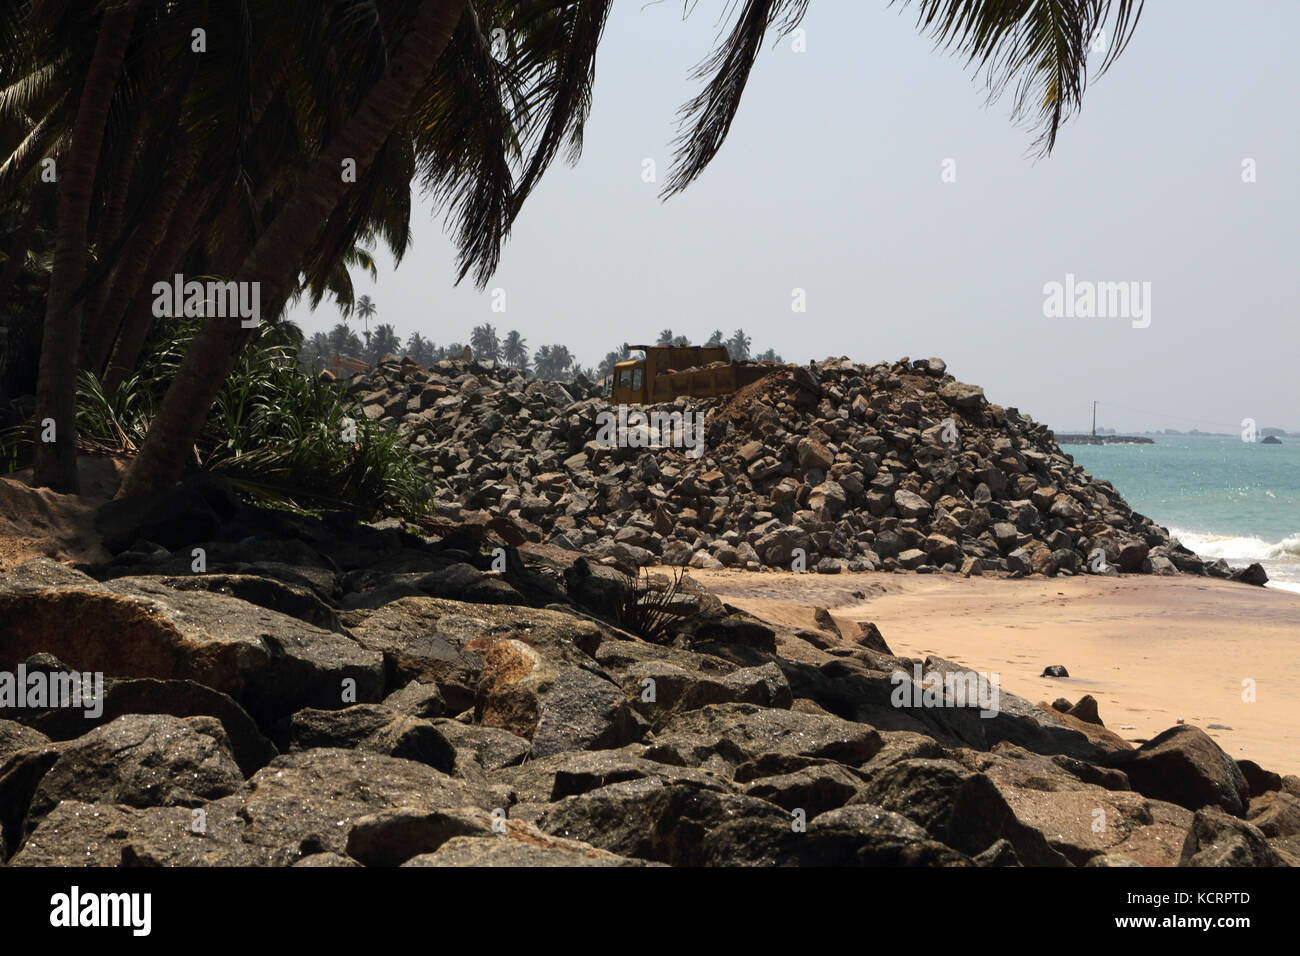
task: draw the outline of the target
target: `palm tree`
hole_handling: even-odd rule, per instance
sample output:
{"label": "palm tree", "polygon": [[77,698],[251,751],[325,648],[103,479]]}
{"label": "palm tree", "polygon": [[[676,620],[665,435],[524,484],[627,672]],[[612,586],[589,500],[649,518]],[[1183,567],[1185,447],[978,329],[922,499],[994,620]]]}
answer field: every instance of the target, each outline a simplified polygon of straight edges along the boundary
{"label": "palm tree", "polygon": [[340,322],[333,327],[328,335],[328,343],[331,361],[334,354],[359,358],[364,355],[364,345],[354,331],[345,324]]}
{"label": "palm tree", "polygon": [[471,335],[471,347],[476,358],[482,360],[498,360],[502,354],[496,331],[490,324],[485,323],[473,329]]}
{"label": "palm tree", "polygon": [[713,347],[724,346],[724,341],[725,333],[720,330],[714,330],[706,343],[706,346]]}
{"label": "palm tree", "polygon": [[774,349],[770,348],[755,357],[755,361],[766,362],[772,362],[783,363],[784,360],[776,353]]}
{"label": "palm tree", "polygon": [[613,374],[616,364],[630,359],[632,353],[629,345],[625,342],[618,349],[608,352],[597,368],[597,376],[602,379]]}
{"label": "palm tree", "polygon": [[537,379],[548,379],[553,377],[553,361],[551,357],[551,347],[543,344],[536,352],[533,359],[533,373]]}
{"label": "palm tree", "polygon": [[433,343],[423,337],[421,333],[415,331],[409,336],[406,346],[406,355],[415,363],[426,368],[434,363],[433,352]]}
{"label": "palm tree", "polygon": [[355,307],[356,314],[362,318],[365,333],[368,337],[369,333],[368,323],[370,319],[377,314],[377,307],[369,295],[364,294],[357,299]]}
{"label": "palm tree", "polygon": [[510,366],[521,369],[526,372],[529,370],[529,357],[526,343],[517,330],[511,330],[507,335],[501,350],[502,359]]}
{"label": "palm tree", "polygon": [[673,333],[671,329],[665,329],[660,332],[656,345],[661,346],[669,346],[673,344],[674,338]]}
{"label": "palm tree", "polygon": [[76,385],[84,305],[78,298],[78,289],[84,279],[88,262],[89,222],[98,161],[110,109],[140,0],[128,0],[104,9],[98,23],[95,51],[78,104],[67,157],[62,166],[53,264],[45,314],[40,365],[38,373],[35,416],[39,432],[49,420],[56,425],[55,441],[36,441],[34,448],[34,484],[67,493],[79,492],[76,445]]}
{"label": "palm tree", "polygon": [[367,360],[372,365],[377,365],[385,355],[401,353],[402,347],[401,339],[396,333],[394,326],[386,323],[377,326],[369,340],[367,352]]}
{"label": "palm tree", "polygon": [[299,363],[317,373],[326,368],[332,360],[331,345],[329,337],[323,332],[316,332],[310,338],[305,340],[298,354]]}
{"label": "palm tree", "polygon": [[[393,129],[402,121],[434,64],[446,48],[463,13],[466,0],[421,0],[411,27],[384,72],[298,184],[279,213],[261,235],[237,273],[246,281],[259,283],[267,315],[277,316],[288,298],[293,278],[319,227],[321,215],[341,206],[349,185],[339,173],[350,159],[359,170],[368,168]],[[184,465],[184,454],[201,431],[209,409],[247,340],[249,330],[236,323],[208,319],[197,334],[163,400],[119,493],[125,496],[152,494],[172,486]]]}
{"label": "palm tree", "polygon": [[726,345],[730,358],[739,361],[747,360],[750,356],[750,347],[753,340],[741,329],[737,329],[731,338],[727,340]]}

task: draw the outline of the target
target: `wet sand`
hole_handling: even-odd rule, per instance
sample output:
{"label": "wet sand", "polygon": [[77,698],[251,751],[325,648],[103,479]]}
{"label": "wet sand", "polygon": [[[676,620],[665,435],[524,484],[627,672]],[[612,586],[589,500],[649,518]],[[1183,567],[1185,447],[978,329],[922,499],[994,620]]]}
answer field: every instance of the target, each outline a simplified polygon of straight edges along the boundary
{"label": "wet sand", "polygon": [[[776,623],[811,628],[815,607],[827,607],[838,622],[874,621],[896,655],[920,658],[934,654],[999,677],[1002,688],[1036,702],[1094,695],[1106,726],[1135,743],[1152,737],[1182,719],[1207,731],[1233,758],[1253,760],[1276,773],[1300,773],[1300,594],[1204,578],[1152,576],[1008,579],[879,573],[828,575],[692,570],[692,576],[729,603]],[[1063,664],[1072,676],[1060,679],[1040,677],[1045,666]],[[1255,701],[1243,701],[1246,680],[1254,682]]]}

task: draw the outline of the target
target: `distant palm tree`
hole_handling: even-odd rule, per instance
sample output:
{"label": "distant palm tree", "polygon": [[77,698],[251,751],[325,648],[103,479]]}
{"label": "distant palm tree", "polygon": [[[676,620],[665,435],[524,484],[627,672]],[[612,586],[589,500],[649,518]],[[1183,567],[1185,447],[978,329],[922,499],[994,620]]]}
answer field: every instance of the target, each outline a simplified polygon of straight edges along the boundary
{"label": "distant palm tree", "polygon": [[631,358],[632,353],[629,344],[625,343],[617,349],[606,354],[598,368],[598,374],[601,379],[614,373],[615,365],[620,362],[627,361]]}
{"label": "distant palm tree", "polygon": [[329,365],[332,360],[332,353],[330,340],[327,334],[323,332],[316,332],[309,339],[305,340],[298,354],[298,360],[301,365],[309,368],[314,372],[318,373]]}
{"label": "distant palm tree", "polygon": [[707,341],[705,345],[711,347],[724,346],[724,341],[725,333],[720,330],[714,330],[710,337]]}
{"label": "distant palm tree", "polygon": [[750,347],[753,340],[741,329],[737,329],[730,339],[725,343],[731,359],[739,361],[747,360],[750,356]]}
{"label": "distant palm tree", "polygon": [[533,371],[536,377],[540,379],[550,377],[550,373],[552,368],[551,351],[551,347],[547,345],[543,345],[536,352],[533,359]]}
{"label": "distant palm tree", "polygon": [[434,363],[433,352],[433,344],[422,336],[420,332],[414,331],[408,339],[406,346],[406,355],[417,364],[426,368]]}
{"label": "distant palm tree", "polygon": [[486,323],[473,329],[471,335],[471,347],[476,358],[482,360],[496,360],[500,358],[501,349],[496,331],[490,324]]}
{"label": "distant palm tree", "polygon": [[576,360],[565,345],[544,345],[538,349],[534,359],[534,373],[537,378],[546,380],[559,381],[568,379],[571,375]]}
{"label": "distant palm tree", "polygon": [[377,326],[368,344],[367,351],[367,359],[372,365],[377,364],[383,356],[390,353],[397,354],[402,350],[402,343],[394,328],[391,324],[385,323]]}
{"label": "distant palm tree", "polygon": [[507,335],[501,350],[502,358],[508,365],[528,371],[530,363],[526,343],[517,330],[512,330]]}
{"label": "distant palm tree", "polygon": [[364,356],[364,348],[361,341],[352,329],[343,323],[338,323],[333,327],[328,335],[328,343],[331,361],[334,353],[345,356],[360,357]]}
{"label": "distant palm tree", "polygon": [[570,376],[576,365],[576,357],[572,355],[565,345],[553,345],[551,351],[551,359],[554,365],[554,378],[561,379]]}
{"label": "distant palm tree", "polygon": [[660,333],[656,344],[660,346],[668,346],[672,344],[673,340],[673,333],[671,329],[663,329]]}
{"label": "distant palm tree", "polygon": [[784,361],[781,356],[776,353],[774,349],[770,348],[755,357],[755,361],[767,361],[781,363]]}
{"label": "distant palm tree", "polygon": [[355,302],[354,311],[363,319],[363,333],[365,340],[365,347],[368,355],[371,349],[370,339],[369,320],[378,313],[377,307],[371,298],[367,295],[363,295]]}

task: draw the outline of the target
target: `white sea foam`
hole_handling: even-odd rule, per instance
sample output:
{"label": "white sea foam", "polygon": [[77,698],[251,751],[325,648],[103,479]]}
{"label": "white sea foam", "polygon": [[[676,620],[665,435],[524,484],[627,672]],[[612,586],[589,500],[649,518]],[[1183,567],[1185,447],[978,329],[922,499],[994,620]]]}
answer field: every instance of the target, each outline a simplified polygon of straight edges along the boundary
{"label": "white sea foam", "polygon": [[1300,533],[1291,535],[1278,542],[1270,542],[1258,536],[1241,536],[1208,534],[1170,529],[1171,536],[1179,539],[1182,544],[1202,557],[1244,561],[1268,561],[1292,563],[1300,563]]}
{"label": "white sea foam", "polygon": [[1170,534],[1200,556],[1210,560],[1222,558],[1235,567],[1258,561],[1270,577],[1267,586],[1300,594],[1300,533],[1291,535],[1278,542],[1270,542],[1258,536],[1220,535],[1182,531],[1171,527]]}

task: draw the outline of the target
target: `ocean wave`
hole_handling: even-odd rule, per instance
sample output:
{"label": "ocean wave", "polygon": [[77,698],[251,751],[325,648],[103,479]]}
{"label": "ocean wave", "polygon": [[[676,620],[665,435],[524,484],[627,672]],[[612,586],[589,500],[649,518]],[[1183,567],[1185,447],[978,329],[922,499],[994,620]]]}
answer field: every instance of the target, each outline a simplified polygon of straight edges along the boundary
{"label": "ocean wave", "polygon": [[1222,558],[1230,560],[1249,561],[1300,562],[1300,533],[1293,534],[1278,542],[1270,542],[1257,536],[1218,535],[1183,531],[1171,528],[1170,535],[1179,539],[1183,545],[1201,556],[1213,559]]}

